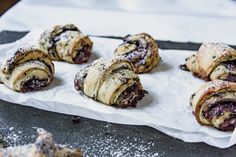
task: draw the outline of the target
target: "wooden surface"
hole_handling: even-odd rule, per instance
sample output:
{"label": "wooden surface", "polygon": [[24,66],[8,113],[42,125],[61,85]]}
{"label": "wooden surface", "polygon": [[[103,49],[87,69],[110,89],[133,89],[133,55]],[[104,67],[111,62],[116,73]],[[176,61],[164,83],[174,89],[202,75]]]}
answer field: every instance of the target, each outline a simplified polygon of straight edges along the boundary
{"label": "wooden surface", "polygon": [[0,0],[0,16],[15,4],[20,0]]}

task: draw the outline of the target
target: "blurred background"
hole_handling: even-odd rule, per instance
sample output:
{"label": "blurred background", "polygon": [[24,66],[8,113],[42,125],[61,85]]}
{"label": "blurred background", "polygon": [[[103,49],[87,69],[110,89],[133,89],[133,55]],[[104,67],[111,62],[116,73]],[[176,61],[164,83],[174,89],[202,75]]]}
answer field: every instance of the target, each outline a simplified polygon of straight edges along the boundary
{"label": "blurred background", "polygon": [[[23,0],[19,1],[15,0],[0,0],[0,14],[2,14],[0,21],[0,31],[7,30],[28,31],[42,27],[48,27],[52,25],[63,23],[73,23],[79,26],[85,33],[95,35],[105,35],[122,36],[135,33],[146,32],[152,35],[157,39],[180,41],[191,41],[200,42],[209,41],[224,42],[230,44],[235,44],[236,40],[234,35],[236,14],[236,0]],[[9,10],[5,12],[8,8]]]}
{"label": "blurred background", "polygon": [[[30,4],[30,3],[38,5],[49,5],[53,6],[76,7],[92,9],[112,10],[123,11],[135,12],[158,13],[170,13],[179,14],[202,15],[215,16],[219,15],[224,16],[222,15],[229,16],[236,15],[235,8],[236,10],[236,0],[178,0],[49,0],[51,1],[45,0],[22,0]],[[0,15],[4,13],[8,9],[20,0],[0,0]]]}

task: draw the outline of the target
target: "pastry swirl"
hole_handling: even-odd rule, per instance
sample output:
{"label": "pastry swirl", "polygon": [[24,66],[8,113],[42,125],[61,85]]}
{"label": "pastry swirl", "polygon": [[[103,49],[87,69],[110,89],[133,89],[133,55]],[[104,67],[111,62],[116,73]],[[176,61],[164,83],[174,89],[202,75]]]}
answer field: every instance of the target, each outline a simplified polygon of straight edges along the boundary
{"label": "pastry swirl", "polygon": [[78,72],[75,77],[74,83],[75,89],[81,91],[89,97],[99,101],[105,104],[119,107],[124,108],[130,106],[136,107],[137,101],[142,99],[146,92],[143,88],[140,82],[139,76],[134,73],[132,64],[127,60],[121,57],[117,57],[110,61],[105,60],[101,58],[95,61],[83,69]]}
{"label": "pastry swirl", "polygon": [[225,131],[233,131],[236,125],[236,83],[232,82],[224,81],[220,80],[216,80],[214,81],[208,82],[202,86],[201,85],[200,89],[193,94],[190,99],[190,103],[193,109],[194,113],[195,116],[199,124],[204,125],[210,125],[220,130]]}
{"label": "pastry swirl", "polygon": [[23,47],[18,49],[13,56],[5,61],[0,70],[0,82],[4,83],[5,85],[14,90],[20,92],[28,92],[40,89],[46,86],[52,81],[54,73],[54,65],[51,60],[49,56],[44,52],[32,46],[28,46],[30,47]]}
{"label": "pastry swirl", "polygon": [[193,74],[205,80],[223,80],[227,81],[236,82],[236,50],[227,45],[223,43],[205,43],[203,44],[202,44],[197,53],[187,58],[186,59],[186,65],[185,63],[186,70],[190,70]]}
{"label": "pastry swirl", "polygon": [[134,66],[134,69],[135,73],[145,73],[151,71],[160,61],[160,59],[158,51],[158,46],[154,39],[148,34],[146,33],[139,33],[141,34],[129,35],[127,36],[123,39],[123,43],[115,50],[115,56],[123,56],[129,60],[131,61]]}
{"label": "pastry swirl", "polygon": [[82,63],[87,62],[92,52],[92,49],[93,43],[88,36],[82,33],[75,25],[71,24],[66,24],[68,25],[57,25],[52,28],[45,31],[41,36],[39,40],[39,47],[43,50],[48,53],[50,57],[54,60],[62,60],[71,63],[79,64]]}
{"label": "pastry swirl", "polygon": [[42,129],[38,129],[38,137],[35,143],[30,144],[22,146],[10,147],[4,149],[0,149],[0,157],[81,157],[83,156],[82,152],[78,149],[73,150],[61,145],[56,144],[54,140],[53,139],[52,134]]}

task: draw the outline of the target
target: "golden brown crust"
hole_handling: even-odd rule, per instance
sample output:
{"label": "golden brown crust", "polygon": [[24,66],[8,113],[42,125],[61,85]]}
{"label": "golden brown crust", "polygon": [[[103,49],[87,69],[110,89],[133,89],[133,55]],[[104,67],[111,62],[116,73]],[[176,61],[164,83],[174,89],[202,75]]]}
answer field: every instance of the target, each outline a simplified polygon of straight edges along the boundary
{"label": "golden brown crust", "polygon": [[[233,101],[233,103],[236,99],[235,93],[236,91],[236,83],[232,82],[223,81],[219,80],[214,81],[208,82],[203,85],[192,95],[190,99],[190,103],[193,109],[194,113],[195,116],[199,124],[204,125],[213,125],[211,121],[207,120],[203,115],[203,111],[208,108],[212,105],[218,102],[229,101]],[[214,127],[219,127],[219,125],[218,125]],[[226,96],[229,95],[231,96]]]}
{"label": "golden brown crust", "polygon": [[57,25],[51,28],[46,30],[41,36],[39,40],[39,44],[40,48],[47,52],[52,59],[55,60],[61,60],[57,53],[56,54],[56,49],[54,43],[55,42],[58,40],[57,37],[59,35],[65,31],[76,31],[80,32],[80,31],[75,25],[71,24],[68,24],[64,25]]}
{"label": "golden brown crust", "polygon": [[[75,78],[75,90],[81,90],[86,95],[105,104],[114,106],[118,105],[120,107],[135,106],[138,100],[142,99],[145,93],[141,84],[138,76],[134,73],[132,64],[126,59],[122,57],[117,57],[110,61],[105,60],[101,58],[95,61],[91,64],[78,72]],[[133,94],[127,94],[128,91],[133,91]],[[131,100],[126,101],[123,99],[127,99],[128,96]],[[126,91],[126,94],[123,93]],[[123,97],[120,96],[123,95]]]}
{"label": "golden brown crust", "polygon": [[23,47],[17,50],[15,54],[10,58],[5,61],[0,70],[0,81],[10,88],[16,91],[21,92],[27,92],[36,90],[48,85],[51,81],[52,81],[55,70],[54,72],[54,65],[52,62],[50,57],[44,52],[34,47],[28,46],[30,47]]}
{"label": "golden brown crust", "polygon": [[[193,74],[205,80],[209,80],[209,79],[213,80],[220,79],[226,78],[221,76],[224,74],[225,76],[225,73],[221,70],[223,72],[214,71],[217,67],[223,63],[227,61],[232,61],[236,60],[236,50],[223,43],[205,43],[201,45],[201,46],[197,52],[197,53],[191,56],[186,59],[186,65],[188,70],[192,71]],[[213,71],[215,72],[214,73],[212,77],[210,76]]]}
{"label": "golden brown crust", "polygon": [[125,37],[123,42],[115,51],[115,56],[123,56],[132,62],[134,66],[134,69],[135,73],[145,73],[151,71],[160,61],[160,59],[158,51],[158,46],[156,42],[149,34],[145,33],[139,33],[141,34],[129,35]]}
{"label": "golden brown crust", "polygon": [[92,52],[92,49],[93,43],[88,36],[83,34],[75,25],[71,24],[66,24],[68,25],[59,25],[55,26],[52,28],[45,31],[41,36],[39,40],[39,47],[43,50],[48,53],[50,57],[54,60],[58,60],[58,61],[62,60],[71,63],[79,64],[82,63],[87,62]]}

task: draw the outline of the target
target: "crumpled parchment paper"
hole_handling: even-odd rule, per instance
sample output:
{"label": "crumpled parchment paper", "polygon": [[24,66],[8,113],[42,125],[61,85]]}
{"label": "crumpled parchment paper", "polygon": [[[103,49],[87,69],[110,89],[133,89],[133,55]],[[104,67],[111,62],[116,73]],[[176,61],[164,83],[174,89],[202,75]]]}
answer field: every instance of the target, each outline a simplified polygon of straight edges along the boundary
{"label": "crumpled parchment paper", "polygon": [[[134,108],[121,109],[108,106],[95,101],[85,96],[81,93],[75,90],[73,85],[74,77],[78,70],[84,67],[87,64],[75,65],[63,62],[54,61],[56,71],[54,80],[52,82],[49,86],[40,91],[29,93],[18,93],[8,88],[4,85],[0,83],[0,99],[11,102],[55,112],[81,116],[94,119],[99,120],[123,124],[144,125],[152,127],[176,138],[189,142],[204,142],[210,145],[222,148],[230,147],[232,145],[236,143],[236,133],[230,132],[222,132],[210,127],[204,126],[200,126],[196,121],[192,113],[192,109],[189,104],[190,95],[205,82],[192,76],[190,72],[183,71],[179,69],[179,65],[183,63],[185,58],[195,52],[192,51],[163,50],[159,50],[161,58],[161,62],[151,73],[139,75],[144,88],[150,93],[145,96],[143,100],[139,101],[138,106]],[[91,38],[94,43],[93,54],[89,61],[90,62],[100,57],[112,58],[114,50],[121,42],[121,40],[98,38]],[[36,44],[39,37],[42,32],[42,29],[35,29],[23,38],[22,39],[10,44],[0,45],[0,63],[7,57],[11,56],[18,47],[28,44]]]}

